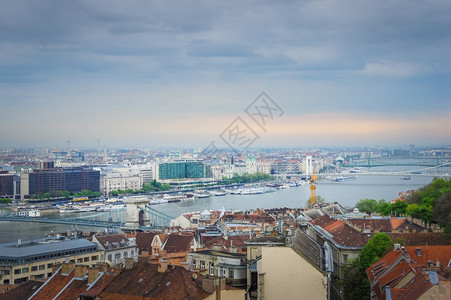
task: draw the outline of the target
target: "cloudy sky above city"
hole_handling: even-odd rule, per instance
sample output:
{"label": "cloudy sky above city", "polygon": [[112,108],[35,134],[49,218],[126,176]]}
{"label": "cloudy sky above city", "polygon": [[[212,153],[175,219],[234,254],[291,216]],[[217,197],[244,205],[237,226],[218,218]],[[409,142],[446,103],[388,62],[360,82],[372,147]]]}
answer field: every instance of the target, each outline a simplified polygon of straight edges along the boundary
{"label": "cloudy sky above city", "polygon": [[[451,144],[451,2],[447,0],[408,1],[112,1],[2,1],[0,13],[0,146],[66,146],[68,138],[73,146],[96,147],[99,139],[102,147],[197,146],[208,145],[220,135],[237,117],[241,117],[260,137],[253,146],[269,146]],[[244,111],[262,91],[266,92],[283,111],[282,116],[275,117],[263,130]]]}

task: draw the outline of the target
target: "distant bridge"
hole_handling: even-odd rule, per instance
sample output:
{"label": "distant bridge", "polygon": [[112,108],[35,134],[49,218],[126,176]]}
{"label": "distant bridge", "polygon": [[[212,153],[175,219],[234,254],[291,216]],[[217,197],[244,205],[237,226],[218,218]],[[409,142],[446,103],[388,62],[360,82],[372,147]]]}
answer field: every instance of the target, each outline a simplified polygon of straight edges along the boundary
{"label": "distant bridge", "polygon": [[[339,176],[400,176],[404,177],[411,176],[436,177],[444,177],[448,178],[451,177],[451,162],[449,161],[439,165],[425,166],[421,168],[413,170],[391,171],[364,171],[358,170],[352,173],[351,172],[339,173],[321,173],[317,174],[318,177]],[[292,178],[309,176],[305,174],[294,174],[284,173],[277,176],[286,177],[292,177]],[[417,166],[415,165],[407,164],[404,166]],[[402,166],[400,165],[392,165],[395,166]],[[370,167],[376,167],[375,165]]]}
{"label": "distant bridge", "polygon": [[7,215],[0,216],[0,221],[28,222],[39,223],[63,224],[72,225],[94,227],[101,227],[105,228],[109,227],[116,228],[123,228],[126,224],[123,222],[117,222],[107,221],[91,220],[72,218],[52,218],[34,217],[30,217]]}
{"label": "distant bridge", "polygon": [[[110,221],[98,220],[99,217],[107,216],[108,212],[101,212],[94,214],[81,216],[77,218],[56,218],[34,217],[18,216],[13,213],[6,213],[0,214],[0,221],[25,222],[60,224],[75,225],[80,226],[109,228],[126,229],[141,229],[141,230],[153,228],[161,228],[168,227],[173,217],[168,215],[153,208],[149,205],[144,205],[143,207],[137,206],[138,210],[148,214],[149,218],[149,224],[142,223],[138,228],[127,228],[126,222],[120,222],[118,221],[114,222],[110,219]],[[125,211],[125,208],[120,210],[115,210],[115,212],[121,211]]]}
{"label": "distant bridge", "polygon": [[352,168],[361,167],[365,168],[384,167],[412,166],[425,167],[435,167],[445,165],[450,163],[450,159],[430,158],[410,158],[406,159],[390,158],[369,158],[365,159],[357,159],[345,164],[342,164],[341,167],[346,168]]}

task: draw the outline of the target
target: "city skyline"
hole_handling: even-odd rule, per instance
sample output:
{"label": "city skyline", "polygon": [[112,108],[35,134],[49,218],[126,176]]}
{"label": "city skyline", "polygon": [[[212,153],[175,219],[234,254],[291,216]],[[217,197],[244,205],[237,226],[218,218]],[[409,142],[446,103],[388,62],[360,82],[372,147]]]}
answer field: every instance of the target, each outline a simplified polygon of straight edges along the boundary
{"label": "city skyline", "polygon": [[[260,136],[251,147],[296,147],[320,145],[449,145],[451,140],[451,89],[449,85],[451,65],[450,50],[451,4],[445,1],[422,2],[396,1],[355,3],[351,1],[288,1],[280,3],[262,2],[206,2],[196,6],[183,2],[88,2],[78,1],[69,3],[5,1],[0,16],[0,137],[2,147],[65,147],[68,139],[74,147],[96,148],[100,138],[101,147],[136,147],[167,146],[206,147],[211,141],[218,141],[218,147],[227,147],[218,137],[239,116]],[[283,115],[273,120],[264,130],[256,125],[245,112],[246,107],[264,90],[283,110]]]}

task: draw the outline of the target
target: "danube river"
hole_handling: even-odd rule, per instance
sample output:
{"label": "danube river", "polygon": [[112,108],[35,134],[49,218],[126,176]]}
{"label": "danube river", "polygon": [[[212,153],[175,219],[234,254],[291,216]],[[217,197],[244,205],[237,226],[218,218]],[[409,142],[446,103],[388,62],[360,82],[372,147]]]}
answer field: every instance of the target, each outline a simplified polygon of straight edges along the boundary
{"label": "danube river", "polygon": [[[337,202],[346,207],[353,207],[360,199],[369,198],[378,200],[383,199],[389,201],[397,198],[398,193],[419,188],[431,182],[432,177],[412,176],[410,180],[404,180],[397,176],[357,176],[356,180],[340,182],[333,182],[325,180],[320,180],[317,185],[316,194],[324,198],[326,202]],[[310,185],[304,185],[270,193],[257,195],[237,195],[213,196],[184,203],[169,203],[152,206],[154,208],[171,216],[176,217],[185,212],[201,211],[205,209],[212,210],[219,210],[223,207],[227,210],[242,210],[258,208],[269,208],[286,206],[304,208],[310,196]],[[64,232],[71,229],[71,226],[40,223],[0,222],[0,243],[20,239],[24,240],[43,237],[50,232]],[[125,221],[125,211],[111,212],[112,221]],[[88,217],[89,214],[74,214],[72,215],[65,215],[62,217]],[[95,213],[97,219],[108,219],[109,213],[99,216]],[[79,228],[79,230],[88,230],[97,231],[102,229],[96,228]]]}

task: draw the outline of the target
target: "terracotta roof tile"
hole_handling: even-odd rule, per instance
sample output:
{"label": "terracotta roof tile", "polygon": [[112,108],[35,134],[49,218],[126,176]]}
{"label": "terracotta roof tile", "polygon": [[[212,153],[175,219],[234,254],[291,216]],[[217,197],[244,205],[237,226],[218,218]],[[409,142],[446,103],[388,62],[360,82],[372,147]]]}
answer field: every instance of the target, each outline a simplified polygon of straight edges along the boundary
{"label": "terracotta roof tile", "polygon": [[434,245],[429,246],[408,246],[404,248],[415,263],[423,266],[427,266],[427,261],[432,261],[435,265],[438,259],[441,266],[447,265],[451,259],[451,245],[446,246]]}
{"label": "terracotta roof tile", "polygon": [[36,300],[45,300],[52,299],[71,281],[74,276],[74,270],[73,270],[67,275],[63,275],[61,274],[61,270],[59,270],[57,274],[52,278],[47,281],[46,285],[42,287],[42,288],[37,295],[31,299]]}
{"label": "terracotta roof tile", "polygon": [[97,239],[100,243],[105,249],[117,249],[125,247],[128,247],[128,241],[129,241],[126,235],[120,234],[111,234],[109,235],[100,235],[96,236]]}
{"label": "terracotta roof tile", "polygon": [[325,230],[330,233],[334,232],[337,229],[345,225],[342,221],[337,220],[337,221],[334,222],[330,224],[323,228]]}
{"label": "terracotta roof tile", "polygon": [[138,232],[136,236],[136,243],[140,253],[143,251],[147,251],[151,252],[152,251],[152,247],[151,245],[152,241],[156,234],[155,232]]}
{"label": "terracotta roof tile", "polygon": [[177,234],[172,234],[168,236],[164,245],[164,250],[168,252],[169,253],[182,252],[186,252],[190,250],[190,245],[194,238],[194,236],[190,234],[183,234],[185,235]]}
{"label": "terracotta roof tile", "polygon": [[186,270],[182,267],[177,266],[170,268],[163,273],[158,272],[158,265],[146,264],[139,264],[132,269],[123,271],[100,295],[100,299],[149,299],[203,299],[208,295],[201,287],[201,275],[197,279],[193,279],[192,272]]}
{"label": "terracotta roof tile", "polygon": [[22,299],[27,299],[37,291],[44,283],[44,282],[32,280],[29,280],[21,285],[9,290],[9,291],[3,294],[0,294],[0,298],[1,300]]}
{"label": "terracotta roof tile", "polygon": [[399,249],[397,249],[389,252],[366,270],[367,275],[370,281],[371,282],[383,275],[386,270],[397,260],[403,255],[403,252]]}

